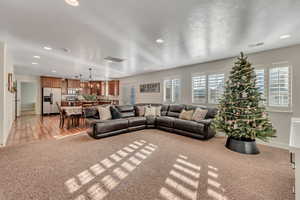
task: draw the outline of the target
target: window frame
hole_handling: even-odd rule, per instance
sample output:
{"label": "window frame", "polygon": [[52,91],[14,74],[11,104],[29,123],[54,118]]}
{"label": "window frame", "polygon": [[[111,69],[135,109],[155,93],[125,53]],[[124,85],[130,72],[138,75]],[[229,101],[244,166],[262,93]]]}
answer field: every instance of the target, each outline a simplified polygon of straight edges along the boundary
{"label": "window frame", "polygon": [[[181,94],[182,82],[180,76],[174,76],[172,77],[168,77],[163,79],[163,102],[166,103],[180,103],[181,99]],[[174,86],[173,81],[176,81],[174,80],[179,80],[179,96],[177,101],[174,101],[174,97],[175,95],[174,90]],[[167,81],[171,81],[172,82],[171,85],[171,99],[170,101],[166,99],[166,83]]]}
{"label": "window frame", "polygon": [[212,73],[208,73],[207,76],[207,104],[212,105],[218,105],[219,103],[219,102],[216,98],[215,102],[211,102],[210,99],[210,95],[209,80],[209,76],[218,75],[223,75],[223,89],[222,94],[224,93],[225,89],[226,80],[227,76],[226,78],[226,73],[222,72],[216,72]]}
{"label": "window frame", "polygon": [[[192,104],[203,104],[207,103],[208,99],[207,100],[208,96],[208,87],[207,89],[208,83],[208,78],[207,74],[203,73],[192,73],[191,76],[191,90]],[[205,78],[205,87],[204,85],[205,93],[205,97],[203,101],[204,102],[195,102],[194,97],[194,86],[193,88],[194,84],[193,79],[195,77],[201,77],[199,76],[204,76]]]}
{"label": "window frame", "polygon": [[[292,99],[292,79],[293,75],[292,70],[292,65],[287,61],[283,61],[279,62],[275,62],[271,64],[268,68],[267,76],[267,85],[268,91],[267,96],[268,94],[267,110],[271,112],[292,112],[292,106],[293,108]],[[279,67],[288,67],[288,104],[287,106],[277,105],[271,105],[270,102],[270,75],[271,69],[277,68],[281,68]],[[282,66],[282,65],[286,65],[287,66]],[[277,65],[279,66],[276,66]]]}

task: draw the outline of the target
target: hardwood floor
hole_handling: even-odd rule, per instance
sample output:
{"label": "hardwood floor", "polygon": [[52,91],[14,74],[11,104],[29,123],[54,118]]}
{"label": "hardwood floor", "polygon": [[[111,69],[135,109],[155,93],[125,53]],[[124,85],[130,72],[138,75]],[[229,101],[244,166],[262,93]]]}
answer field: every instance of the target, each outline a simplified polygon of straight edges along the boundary
{"label": "hardwood floor", "polygon": [[62,136],[70,135],[79,133],[87,130],[83,124],[78,128],[73,128],[67,129],[66,126],[62,129],[59,128],[59,116],[48,116],[44,117],[37,115],[27,115],[19,118],[15,121],[12,127],[7,143],[7,145],[15,145],[22,144],[34,141],[50,139],[56,138]]}

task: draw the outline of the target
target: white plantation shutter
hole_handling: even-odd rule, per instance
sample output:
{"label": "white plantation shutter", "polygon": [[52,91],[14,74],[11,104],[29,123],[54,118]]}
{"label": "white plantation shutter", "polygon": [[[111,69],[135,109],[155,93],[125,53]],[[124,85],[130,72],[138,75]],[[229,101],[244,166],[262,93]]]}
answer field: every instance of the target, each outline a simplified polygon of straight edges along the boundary
{"label": "white plantation shutter", "polygon": [[289,68],[288,63],[279,63],[277,64],[273,64],[273,69],[272,67],[269,71],[269,106],[284,107],[289,107],[290,101],[290,88],[289,77],[290,79]]}
{"label": "white plantation shutter", "polygon": [[213,104],[218,104],[219,102],[219,97],[220,99],[223,94],[224,88],[224,74],[213,74],[208,76],[208,103]]}
{"label": "white plantation shutter", "polygon": [[171,102],[172,96],[172,90],[171,92],[172,88],[172,81],[170,80],[165,80],[164,83],[164,89],[165,87],[164,92],[164,101],[167,102]]}
{"label": "white plantation shutter", "polygon": [[195,103],[205,103],[206,101],[206,75],[199,75],[201,76],[196,76],[192,77],[192,102]]}
{"label": "white plantation shutter", "polygon": [[172,103],[178,103],[180,100],[180,81],[179,79],[176,79],[172,80],[172,92],[173,96],[172,99]]}
{"label": "white plantation shutter", "polygon": [[164,83],[164,101],[168,103],[178,103],[180,100],[180,80],[178,79],[173,79],[171,80],[165,80]]}
{"label": "white plantation shutter", "polygon": [[263,69],[258,69],[260,70],[255,70],[256,76],[256,87],[257,87],[259,91],[262,95],[263,98],[266,98],[265,91],[265,70]]}

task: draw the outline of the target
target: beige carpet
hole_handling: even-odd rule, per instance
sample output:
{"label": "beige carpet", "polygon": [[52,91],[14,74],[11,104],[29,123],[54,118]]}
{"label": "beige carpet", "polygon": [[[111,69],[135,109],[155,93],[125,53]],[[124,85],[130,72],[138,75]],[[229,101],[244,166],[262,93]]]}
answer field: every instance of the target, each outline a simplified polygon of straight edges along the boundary
{"label": "beige carpet", "polygon": [[289,156],[288,151],[259,145],[262,154],[256,155],[244,155],[229,151],[224,146],[225,138],[214,138],[208,141],[203,141],[169,133],[157,130],[146,130],[124,134],[99,140],[95,140],[84,134],[68,137],[58,140],[43,141],[17,146],[13,146],[0,149],[0,200],[25,200],[29,199],[40,200],[62,200],[66,199],[81,200],[99,200],[103,199],[118,200],[228,200],[234,199],[239,200],[291,200],[295,198],[292,192],[294,177],[293,172],[289,165]]}

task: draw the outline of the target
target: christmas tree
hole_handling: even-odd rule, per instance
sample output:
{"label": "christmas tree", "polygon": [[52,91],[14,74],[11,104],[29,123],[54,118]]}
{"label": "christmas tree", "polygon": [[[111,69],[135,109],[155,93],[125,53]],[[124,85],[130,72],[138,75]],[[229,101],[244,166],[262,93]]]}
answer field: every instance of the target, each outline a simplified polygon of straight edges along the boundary
{"label": "christmas tree", "polygon": [[262,95],[256,86],[256,75],[254,69],[248,61],[246,56],[242,53],[241,53],[234,65],[233,69],[230,73],[229,80],[226,82],[224,94],[220,101],[218,113],[214,121],[214,127],[218,130],[223,131],[230,137],[240,140],[248,141],[257,138],[267,142],[270,137],[275,137],[276,132],[268,118]]}

